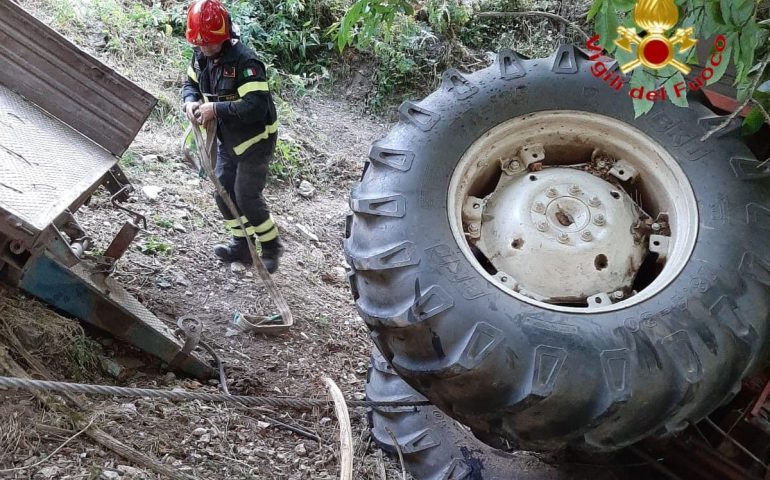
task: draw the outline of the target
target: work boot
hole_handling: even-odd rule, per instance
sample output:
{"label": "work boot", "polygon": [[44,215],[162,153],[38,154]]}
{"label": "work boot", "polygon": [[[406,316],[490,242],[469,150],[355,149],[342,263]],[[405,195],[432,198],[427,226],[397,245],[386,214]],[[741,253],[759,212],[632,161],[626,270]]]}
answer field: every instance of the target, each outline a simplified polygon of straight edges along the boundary
{"label": "work boot", "polygon": [[220,244],[214,246],[214,254],[222,261],[228,263],[235,262],[239,262],[247,266],[253,263],[246,237],[233,237],[228,245]]}
{"label": "work boot", "polygon": [[273,241],[262,244],[262,251],[261,258],[264,265],[269,273],[272,274],[276,272],[279,266],[279,260],[283,253],[284,249],[278,237]]}

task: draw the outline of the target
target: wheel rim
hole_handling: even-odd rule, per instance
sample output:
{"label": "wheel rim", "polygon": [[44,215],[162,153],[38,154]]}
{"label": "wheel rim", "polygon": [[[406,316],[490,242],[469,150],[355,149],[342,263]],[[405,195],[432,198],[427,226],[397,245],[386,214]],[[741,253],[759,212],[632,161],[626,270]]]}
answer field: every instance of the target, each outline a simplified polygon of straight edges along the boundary
{"label": "wheel rim", "polygon": [[466,151],[453,173],[448,194],[449,221],[455,240],[476,269],[504,293],[541,308],[569,312],[603,312],[629,307],[657,294],[682,271],[694,248],[698,225],[696,198],[687,177],[672,156],[657,142],[632,126],[606,116],[580,111],[546,111],[514,118],[488,131]]}

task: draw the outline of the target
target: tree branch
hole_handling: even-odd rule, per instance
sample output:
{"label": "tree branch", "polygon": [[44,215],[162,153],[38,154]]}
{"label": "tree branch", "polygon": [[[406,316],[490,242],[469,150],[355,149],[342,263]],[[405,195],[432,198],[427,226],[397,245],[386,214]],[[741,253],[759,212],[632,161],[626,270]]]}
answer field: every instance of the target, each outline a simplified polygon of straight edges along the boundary
{"label": "tree branch", "polygon": [[713,135],[728,126],[752,100],[753,94],[756,90],[766,68],[770,62],[770,50],[762,61],[759,69],[752,83],[746,100],[722,122],[707,132],[700,140],[705,141]]}
{"label": "tree branch", "polygon": [[478,17],[485,18],[500,18],[507,17],[511,18],[518,17],[545,17],[550,19],[559,21],[573,28],[582,34],[587,39],[591,37],[575,23],[559,15],[547,12],[539,11],[524,11],[522,12],[480,12],[476,14]]}
{"label": "tree branch", "polygon": [[770,124],[770,114],[763,106],[759,101],[753,98],[751,100],[755,107],[759,109],[760,113],[762,114],[764,118],[766,123]]}

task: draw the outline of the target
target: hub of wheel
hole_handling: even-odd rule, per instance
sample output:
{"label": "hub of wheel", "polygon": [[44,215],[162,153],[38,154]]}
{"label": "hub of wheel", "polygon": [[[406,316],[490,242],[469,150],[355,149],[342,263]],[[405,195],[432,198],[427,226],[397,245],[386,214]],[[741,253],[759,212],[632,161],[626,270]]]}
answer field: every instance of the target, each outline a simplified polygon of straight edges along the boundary
{"label": "hub of wheel", "polygon": [[620,193],[617,187],[589,173],[569,168],[552,168],[530,175],[503,175],[494,192],[487,197],[482,211],[480,236],[477,246],[496,269],[512,278],[511,287],[528,296],[543,301],[565,303],[582,301],[598,292],[629,291],[646,252],[644,245],[637,242],[629,233],[637,222],[641,213],[631,198],[624,192],[616,198],[611,193]]}
{"label": "hub of wheel", "polygon": [[538,306],[561,311],[609,311],[636,304],[654,295],[674,279],[687,262],[696,240],[698,223],[695,198],[685,174],[666,150],[630,125],[586,112],[548,111],[512,119],[487,132],[466,151],[454,172],[448,194],[450,225],[461,249],[475,268],[506,293]]}

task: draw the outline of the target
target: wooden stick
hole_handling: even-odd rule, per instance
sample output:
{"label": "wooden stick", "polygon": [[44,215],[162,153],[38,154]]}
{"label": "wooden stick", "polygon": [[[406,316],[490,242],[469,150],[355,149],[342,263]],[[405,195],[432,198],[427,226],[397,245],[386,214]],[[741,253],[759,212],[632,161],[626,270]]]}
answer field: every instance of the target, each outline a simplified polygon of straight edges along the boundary
{"label": "wooden stick", "polygon": [[[50,397],[38,392],[32,392],[47,409],[65,414],[73,423],[76,428],[85,430],[84,434],[102,446],[135,464],[153,471],[158,474],[163,475],[174,480],[194,480],[194,478],[179,472],[175,469],[149,457],[127,445],[122,443],[92,424],[91,428],[85,428],[89,422],[80,412],[71,409],[63,404],[59,404]],[[0,369],[4,369],[13,376],[21,378],[31,378],[28,374],[8,353],[5,347],[0,346]],[[39,373],[49,379],[54,378],[44,366],[40,365],[42,368]],[[63,394],[77,405],[79,402],[75,396],[68,394]],[[26,350],[22,348],[21,355],[25,358],[32,358]],[[6,331],[6,336],[12,335]],[[16,338],[14,343],[19,342]]]}
{"label": "wooden stick", "polygon": [[352,480],[353,466],[353,446],[352,431],[349,414],[344,397],[340,389],[331,378],[325,377],[324,382],[334,403],[336,415],[338,419],[340,427],[340,480]]}
{"label": "wooden stick", "polygon": [[406,480],[406,472],[404,460],[402,450],[400,445],[395,435],[390,429],[386,427],[385,429],[391,438],[394,444],[394,446],[397,452],[398,457],[402,471],[402,480]]}
{"label": "wooden stick", "polygon": [[377,448],[375,452],[375,456],[377,467],[378,474],[381,480],[387,480],[387,476],[383,458],[382,449]]}

